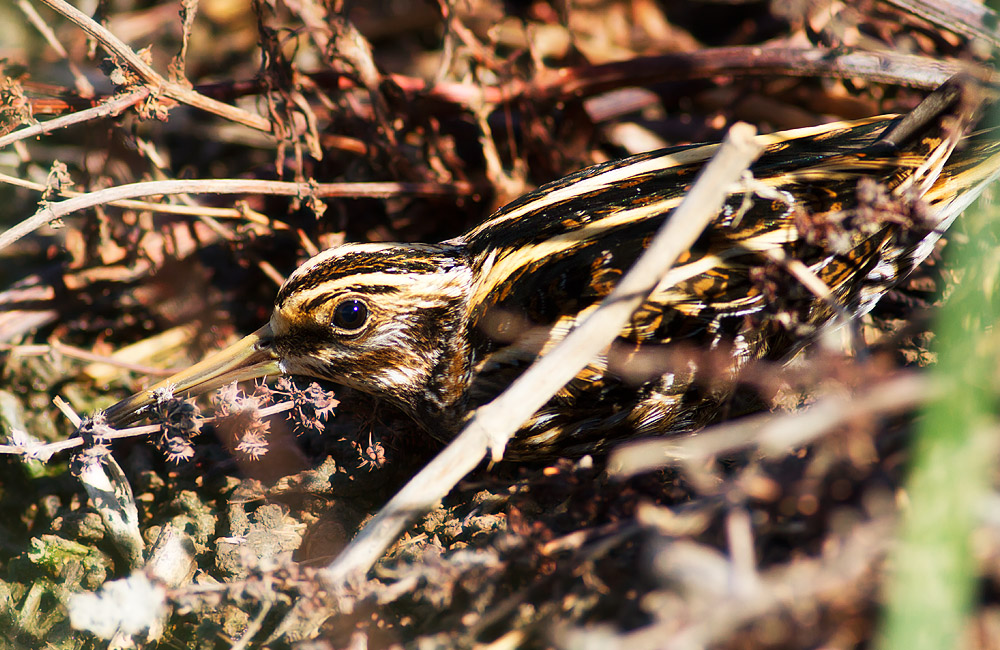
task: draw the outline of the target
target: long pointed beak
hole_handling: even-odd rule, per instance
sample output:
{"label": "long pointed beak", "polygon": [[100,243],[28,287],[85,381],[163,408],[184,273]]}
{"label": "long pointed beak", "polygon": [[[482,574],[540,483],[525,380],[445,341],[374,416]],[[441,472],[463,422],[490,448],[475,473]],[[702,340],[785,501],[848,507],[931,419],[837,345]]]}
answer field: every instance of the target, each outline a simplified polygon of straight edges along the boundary
{"label": "long pointed beak", "polygon": [[156,392],[161,389],[169,389],[172,395],[186,394],[193,397],[234,382],[281,374],[280,359],[274,351],[273,342],[274,337],[270,325],[266,325],[236,343],[193,366],[170,377],[109,407],[105,412],[108,422],[113,426],[121,426],[136,420],[143,409],[157,401]]}

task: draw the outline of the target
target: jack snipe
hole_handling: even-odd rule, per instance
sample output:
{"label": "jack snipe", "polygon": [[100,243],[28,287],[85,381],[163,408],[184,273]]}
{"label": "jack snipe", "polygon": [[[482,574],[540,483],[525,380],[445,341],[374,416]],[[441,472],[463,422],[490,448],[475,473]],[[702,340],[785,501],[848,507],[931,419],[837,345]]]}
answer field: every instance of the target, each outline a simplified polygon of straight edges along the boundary
{"label": "jack snipe", "polygon": [[[865,314],[884,292],[924,259],[942,232],[1000,171],[1000,147],[997,129],[969,134],[977,105],[967,84],[950,81],[908,116],[882,116],[760,136],[767,149],[751,169],[754,181],[730,196],[708,231],[669,273],[631,319],[609,354],[595,360],[525,424],[506,451],[509,459],[595,452],[628,437],[684,430],[699,424],[721,397],[708,389],[695,362],[640,368],[627,362],[641,352],[685,347],[728,354],[723,372],[733,376],[748,359],[784,359],[837,314]],[[653,152],[585,169],[520,198],[465,235],[439,244],[349,244],[325,251],[301,265],[280,288],[269,323],[227,349],[159,384],[178,393],[198,394],[234,381],[283,373],[312,376],[350,386],[399,406],[437,439],[454,436],[472,410],[496,396],[542,352],[552,346],[607,294],[683,197],[697,171],[718,145],[694,145]],[[801,261],[831,290],[826,300],[819,299],[774,262],[778,259]],[[151,388],[122,401],[106,411],[111,424],[125,424],[156,399]]]}

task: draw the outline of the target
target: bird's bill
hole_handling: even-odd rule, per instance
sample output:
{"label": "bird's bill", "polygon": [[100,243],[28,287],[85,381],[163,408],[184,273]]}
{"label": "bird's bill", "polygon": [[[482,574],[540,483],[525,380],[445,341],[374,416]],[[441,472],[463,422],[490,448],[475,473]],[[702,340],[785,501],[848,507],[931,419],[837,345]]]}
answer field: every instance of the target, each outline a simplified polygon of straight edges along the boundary
{"label": "bird's bill", "polygon": [[129,397],[106,409],[105,414],[110,425],[120,426],[137,419],[140,411],[157,401],[157,392],[166,388],[170,395],[199,395],[234,382],[281,374],[278,355],[273,351],[273,334],[270,325],[265,325],[253,333],[193,366],[175,374],[153,386]]}

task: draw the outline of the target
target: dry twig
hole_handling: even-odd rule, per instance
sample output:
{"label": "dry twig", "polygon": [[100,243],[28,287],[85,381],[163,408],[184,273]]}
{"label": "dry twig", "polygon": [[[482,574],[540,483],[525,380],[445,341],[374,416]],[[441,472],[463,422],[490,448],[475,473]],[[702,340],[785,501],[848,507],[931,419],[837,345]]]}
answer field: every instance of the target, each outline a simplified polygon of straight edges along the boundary
{"label": "dry twig", "polygon": [[271,132],[271,124],[267,119],[239,108],[214,100],[180,84],[169,81],[159,74],[126,44],[97,22],[64,0],[39,0],[71,21],[96,40],[114,56],[123,61],[138,74],[149,88],[154,96],[161,95],[220,116],[231,121],[265,132]]}
{"label": "dry twig", "polygon": [[249,179],[195,179],[189,180],[175,179],[171,180],[139,182],[95,191],[43,207],[31,217],[0,234],[0,250],[46,224],[77,211],[112,202],[139,197],[190,193],[225,194],[259,193],[275,195],[324,198],[333,197],[354,197],[383,198],[399,196],[433,196],[469,194],[473,191],[468,183],[416,183],[394,182],[328,183],[298,183]]}

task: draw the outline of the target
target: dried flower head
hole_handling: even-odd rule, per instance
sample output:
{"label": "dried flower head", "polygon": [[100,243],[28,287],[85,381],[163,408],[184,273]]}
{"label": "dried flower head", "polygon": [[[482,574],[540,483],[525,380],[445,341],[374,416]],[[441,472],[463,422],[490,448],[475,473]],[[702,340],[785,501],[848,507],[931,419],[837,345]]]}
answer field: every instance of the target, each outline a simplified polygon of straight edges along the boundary
{"label": "dried flower head", "polygon": [[219,419],[217,424],[221,432],[236,443],[234,449],[249,459],[257,460],[267,452],[268,446],[267,434],[271,423],[261,418],[260,411],[265,398],[258,389],[253,395],[245,395],[234,383],[220,389],[214,400]]}
{"label": "dried flower head", "polygon": [[334,411],[340,401],[334,398],[334,392],[325,390],[318,382],[311,382],[305,389],[299,388],[288,376],[282,376],[276,383],[273,393],[292,399],[294,406],[289,415],[289,419],[293,420],[296,432],[301,433],[307,431],[320,432],[324,430],[326,421],[334,415]]}
{"label": "dried flower head", "polygon": [[366,468],[370,470],[382,469],[386,461],[386,451],[383,442],[379,439],[374,438],[372,433],[369,433],[368,444],[364,446],[356,441],[353,445],[360,456],[359,468]]}
{"label": "dried flower head", "polygon": [[100,465],[103,459],[111,453],[110,444],[110,437],[114,430],[107,424],[103,413],[98,413],[92,417],[84,419],[77,430],[77,436],[83,439],[83,445],[79,452],[75,454],[71,462],[71,471],[78,479],[86,468],[94,464]]}
{"label": "dried flower head", "polygon": [[193,402],[175,397],[168,391],[162,391],[157,394],[157,403],[152,407],[153,420],[161,425],[160,435],[155,441],[158,447],[166,456],[168,461],[178,463],[190,460],[194,456],[195,450],[190,440],[200,432],[201,428],[200,410]]}

